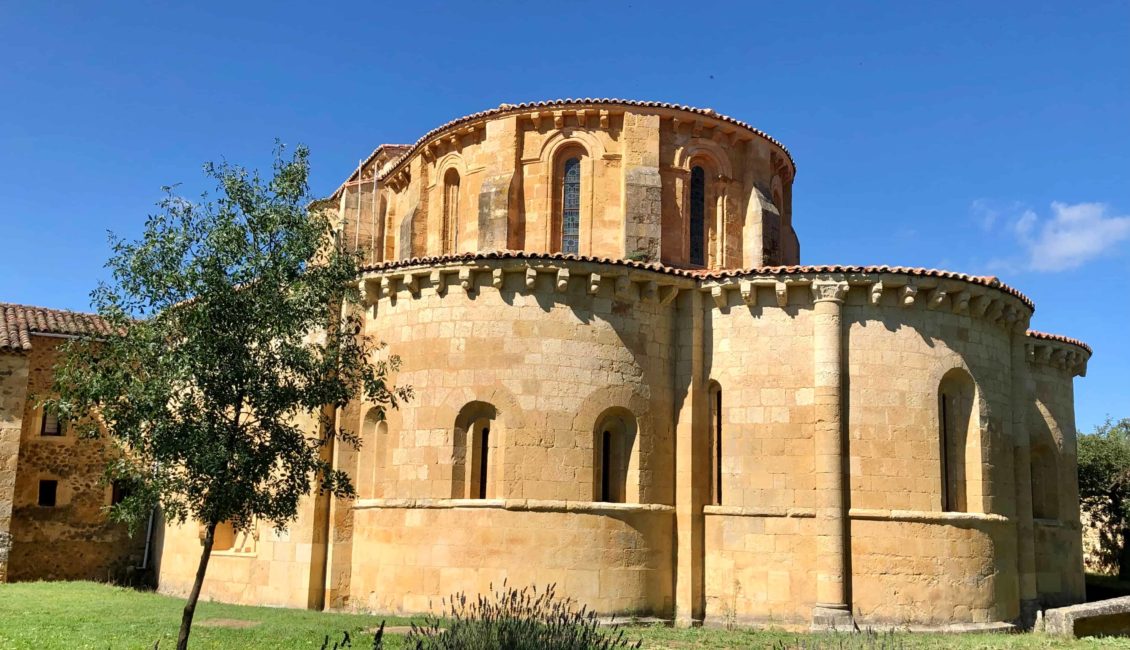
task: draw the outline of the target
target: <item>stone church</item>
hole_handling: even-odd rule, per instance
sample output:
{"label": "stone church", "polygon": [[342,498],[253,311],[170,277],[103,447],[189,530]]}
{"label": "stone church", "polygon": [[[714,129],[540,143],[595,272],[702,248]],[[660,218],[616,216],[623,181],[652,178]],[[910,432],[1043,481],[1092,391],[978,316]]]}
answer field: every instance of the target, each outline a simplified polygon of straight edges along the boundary
{"label": "stone church", "polygon": [[[923,268],[802,265],[791,205],[796,166],[787,148],[757,128],[714,111],[654,102],[583,99],[500,106],[443,124],[410,145],[380,145],[330,197],[313,205],[339,219],[341,240],[366,256],[361,278],[367,331],[404,360],[396,381],[416,388],[416,397],[379,422],[370,403],[354,403],[336,415],[365,440],[360,451],[338,445],[334,462],[353,476],[360,498],[350,501],[312,495],[290,528],[220,529],[203,596],[231,602],[403,613],[425,612],[453,591],[484,592],[491,583],[548,584],[604,614],[637,614],[711,623],[986,625],[1030,620],[1035,609],[1083,600],[1084,586],[1076,470],[1073,377],[1084,374],[1091,349],[1077,340],[1030,330],[1033,302],[997,279]],[[188,593],[201,549],[198,525],[158,530],[160,588],[169,594]]]}

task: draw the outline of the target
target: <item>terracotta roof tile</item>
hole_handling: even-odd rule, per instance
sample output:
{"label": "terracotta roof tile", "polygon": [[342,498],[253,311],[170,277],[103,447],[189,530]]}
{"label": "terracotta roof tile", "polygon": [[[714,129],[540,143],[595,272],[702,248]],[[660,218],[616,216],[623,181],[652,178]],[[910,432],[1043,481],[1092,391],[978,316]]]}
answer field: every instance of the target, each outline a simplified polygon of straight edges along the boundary
{"label": "terracotta roof tile", "polygon": [[[392,161],[388,167],[389,172],[396,169],[425,143],[440,133],[448,129],[468,122],[509,113],[519,113],[537,109],[560,108],[570,106],[612,105],[677,110],[698,114],[737,126],[748,130],[781,148],[792,164],[795,172],[796,166],[791,154],[782,143],[763,131],[747,123],[716,112],[712,109],[705,109],[665,102],[629,100],[614,98],[569,98],[514,104],[502,104],[498,107],[475,113],[450,121],[426,133],[403,154]],[[386,175],[378,176],[378,180],[383,179]]]}
{"label": "terracotta roof tile", "polygon": [[1020,291],[1002,282],[994,276],[977,276],[921,267],[820,265],[814,266],[772,266],[725,270],[686,269],[668,266],[658,263],[647,263],[630,260],[556,253],[550,254],[507,250],[414,258],[391,261],[363,267],[366,272],[453,262],[496,259],[567,260],[601,263],[643,269],[684,277],[707,280],[729,278],[752,274],[763,275],[839,274],[862,273],[870,274],[883,273],[892,273],[963,281],[996,289],[1016,297],[1033,310],[1035,304]]}
{"label": "terracotta roof tile", "polygon": [[1030,338],[1058,342],[1076,346],[1086,351],[1089,355],[1093,353],[1089,345],[1080,340],[1060,335],[1043,332],[1035,330],[1027,330],[1026,334]]}
{"label": "terracotta roof tile", "polygon": [[105,335],[111,332],[109,325],[97,315],[38,307],[5,303],[0,303],[0,352],[9,351],[22,352],[32,349],[31,335],[36,334],[77,335]]}

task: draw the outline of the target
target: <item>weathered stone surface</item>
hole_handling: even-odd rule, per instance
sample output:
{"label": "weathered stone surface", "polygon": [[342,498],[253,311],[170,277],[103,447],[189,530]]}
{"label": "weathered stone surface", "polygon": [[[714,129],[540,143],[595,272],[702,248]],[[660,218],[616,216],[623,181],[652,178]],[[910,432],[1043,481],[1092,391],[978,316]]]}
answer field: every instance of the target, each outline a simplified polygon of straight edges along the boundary
{"label": "weathered stone surface", "polygon": [[1079,637],[1088,636],[1125,636],[1130,635],[1130,596],[1123,597],[1045,610],[1044,615],[1044,631],[1048,634]]}

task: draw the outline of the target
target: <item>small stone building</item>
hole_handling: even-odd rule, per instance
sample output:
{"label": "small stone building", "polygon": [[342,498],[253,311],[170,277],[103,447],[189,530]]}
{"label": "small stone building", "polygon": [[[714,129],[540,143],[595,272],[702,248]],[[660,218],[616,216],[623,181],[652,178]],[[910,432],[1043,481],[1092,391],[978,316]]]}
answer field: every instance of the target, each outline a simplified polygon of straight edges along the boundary
{"label": "small stone building", "polygon": [[80,439],[39,403],[50,391],[59,343],[71,337],[105,335],[109,330],[102,320],[92,315],[19,305],[0,303],[0,582],[35,580],[123,580],[143,562],[145,535],[128,536],[126,526],[107,522],[106,510],[120,494],[103,480],[108,448],[105,440]]}
{"label": "small stone building", "polygon": [[[652,102],[569,100],[502,106],[449,122],[409,146],[381,145],[320,208],[340,216],[342,240],[365,254],[366,329],[404,359],[397,381],[415,387],[417,397],[379,422],[372,404],[354,403],[336,415],[364,437],[361,451],[338,446],[335,463],[353,474],[360,498],[350,501],[311,496],[293,527],[223,531],[205,586],[204,597],[246,603],[406,612],[424,612],[454,591],[483,592],[492,584],[548,583],[602,613],[657,615],[679,621],[957,625],[1028,621],[1037,607],[1080,601],[1084,593],[1076,472],[1072,377],[1084,374],[1090,350],[1079,341],[1029,330],[1033,302],[997,279],[922,268],[802,266],[791,201],[796,164],[782,144],[743,122],[705,110]],[[159,584],[168,593],[187,593],[201,548],[196,525],[167,528]]]}

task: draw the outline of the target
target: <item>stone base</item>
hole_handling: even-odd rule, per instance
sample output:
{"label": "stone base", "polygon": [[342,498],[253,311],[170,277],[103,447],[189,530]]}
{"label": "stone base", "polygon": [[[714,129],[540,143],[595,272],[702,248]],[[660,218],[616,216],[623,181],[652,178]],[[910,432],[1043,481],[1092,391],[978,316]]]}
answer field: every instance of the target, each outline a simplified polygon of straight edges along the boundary
{"label": "stone base", "polygon": [[1081,637],[1086,636],[1130,636],[1130,596],[1098,601],[1060,608],[1049,609],[1044,612],[1044,628],[1047,633],[1052,635]]}
{"label": "stone base", "polygon": [[813,607],[811,630],[816,631],[834,631],[847,632],[860,630],[855,624],[849,605],[843,604],[818,604]]}

